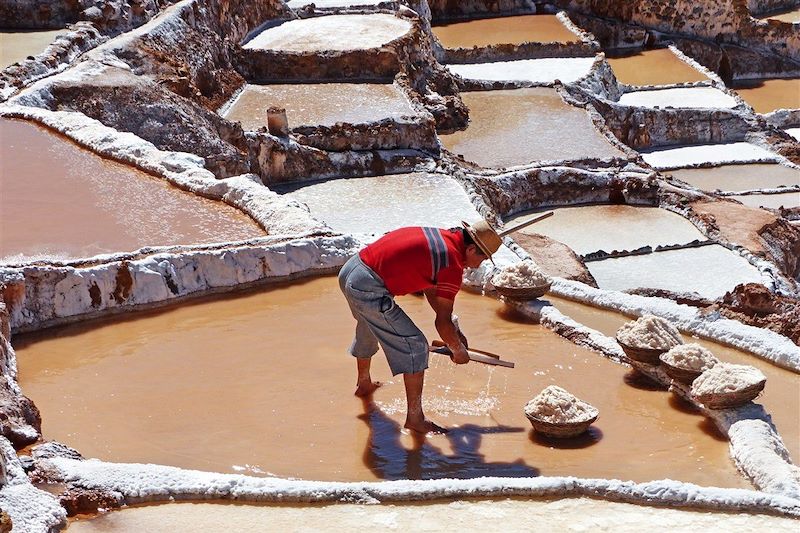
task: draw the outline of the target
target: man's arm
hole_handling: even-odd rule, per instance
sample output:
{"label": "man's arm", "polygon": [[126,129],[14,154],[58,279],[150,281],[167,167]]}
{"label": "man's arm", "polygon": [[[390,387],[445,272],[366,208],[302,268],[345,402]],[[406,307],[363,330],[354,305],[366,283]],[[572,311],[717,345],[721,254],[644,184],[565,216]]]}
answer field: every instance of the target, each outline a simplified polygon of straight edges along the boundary
{"label": "man's arm", "polygon": [[431,288],[424,291],[428,302],[436,314],[435,321],[435,327],[440,336],[454,354],[450,357],[456,364],[464,364],[469,362],[469,357],[465,343],[461,341],[463,336],[453,322],[452,317],[453,307],[454,301],[437,296],[435,288]]}

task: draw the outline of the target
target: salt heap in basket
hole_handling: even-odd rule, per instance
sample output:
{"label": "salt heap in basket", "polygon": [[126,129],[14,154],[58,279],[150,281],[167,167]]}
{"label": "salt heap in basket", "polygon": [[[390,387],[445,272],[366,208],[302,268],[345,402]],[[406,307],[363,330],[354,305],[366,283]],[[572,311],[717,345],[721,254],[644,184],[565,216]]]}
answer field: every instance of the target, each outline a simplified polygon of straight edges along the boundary
{"label": "salt heap in basket", "polygon": [[691,391],[693,397],[707,407],[713,409],[720,409],[740,406],[756,398],[764,388],[767,379],[761,371],[751,366],[722,363],[718,363],[694,380]]}
{"label": "salt heap in basket", "polygon": [[634,321],[625,323],[617,332],[616,338],[627,355],[633,360],[658,366],[660,355],[674,347],[683,343],[680,333],[668,320],[652,315],[644,315]]}
{"label": "salt heap in basket", "polygon": [[552,284],[552,278],[542,271],[533,261],[525,260],[502,268],[494,274],[491,280],[492,285],[497,289],[500,294],[512,297],[529,297],[534,298],[544,295]]}
{"label": "salt heap in basket", "polygon": [[695,343],[677,345],[659,357],[667,374],[673,379],[686,384],[690,384],[705,371],[716,365],[719,361],[710,351]]}
{"label": "salt heap in basket", "polygon": [[599,411],[591,405],[579,399],[562,388],[555,386],[549,386],[527,403],[524,409],[525,415],[530,421],[536,431],[548,436],[563,438],[576,436],[586,431],[597,418]]}

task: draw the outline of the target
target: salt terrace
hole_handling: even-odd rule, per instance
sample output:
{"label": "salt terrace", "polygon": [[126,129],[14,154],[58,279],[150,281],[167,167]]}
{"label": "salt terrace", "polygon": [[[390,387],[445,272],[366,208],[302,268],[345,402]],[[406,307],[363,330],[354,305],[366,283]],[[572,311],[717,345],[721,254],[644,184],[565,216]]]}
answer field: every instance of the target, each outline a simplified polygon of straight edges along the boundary
{"label": "salt terrace", "polygon": [[[340,529],[373,525],[431,530],[554,527],[637,530],[668,522],[678,529],[796,530],[800,506],[800,262],[800,28],[795,0],[592,1],[283,0],[0,0],[0,517],[0,531],[73,531],[183,529]],[[466,271],[454,309],[472,347],[515,363],[514,368],[474,363],[456,367],[447,356],[431,353],[423,406],[449,432],[427,435],[404,429],[404,386],[378,356],[372,372],[384,385],[367,398],[352,397],[352,363],[346,353],[355,324],[334,276],[350,257],[388,231],[413,225],[449,228],[485,220],[500,231],[552,211],[551,217],[505,236],[493,262]],[[662,318],[724,362],[756,367],[767,379],[763,393],[726,406],[707,404],[669,369],[615,338],[619,327],[645,314]],[[556,439],[525,418],[523,405],[550,385],[558,385],[600,410],[600,417],[578,437]],[[550,281],[534,298],[491,285],[494,272],[532,260]],[[420,296],[396,299],[431,340],[434,316]]]}

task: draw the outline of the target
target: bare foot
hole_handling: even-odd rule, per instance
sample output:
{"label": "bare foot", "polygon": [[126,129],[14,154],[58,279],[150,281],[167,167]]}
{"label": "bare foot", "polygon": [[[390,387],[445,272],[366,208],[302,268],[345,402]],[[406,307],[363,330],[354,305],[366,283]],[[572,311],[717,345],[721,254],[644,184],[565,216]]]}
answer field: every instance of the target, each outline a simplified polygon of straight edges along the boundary
{"label": "bare foot", "polygon": [[417,432],[425,434],[428,433],[447,433],[447,429],[436,424],[426,419],[421,422],[416,422],[406,421],[404,428]]}
{"label": "bare foot", "polygon": [[366,397],[370,395],[377,389],[382,386],[382,382],[373,382],[372,381],[362,384],[358,384],[357,388],[354,394],[358,397]]}

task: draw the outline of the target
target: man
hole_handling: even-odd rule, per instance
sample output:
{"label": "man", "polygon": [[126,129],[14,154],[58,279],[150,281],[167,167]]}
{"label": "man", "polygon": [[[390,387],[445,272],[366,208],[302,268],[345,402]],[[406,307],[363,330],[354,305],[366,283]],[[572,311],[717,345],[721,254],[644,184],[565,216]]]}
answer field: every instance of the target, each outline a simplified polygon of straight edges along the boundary
{"label": "man", "polygon": [[425,336],[393,299],[397,296],[422,291],[435,313],[435,328],[452,352],[451,360],[458,365],[469,362],[465,338],[453,321],[453,306],[455,297],[461,286],[464,267],[475,268],[497,251],[502,242],[496,232],[483,220],[473,225],[463,223],[463,228],[444,229],[421,227],[402,228],[389,233],[365,248],[346,263],[339,274],[339,283],[357,322],[355,336],[348,352],[356,358],[358,374],[356,396],[369,396],[381,384],[372,381],[370,374],[371,357],[382,347],[393,375],[403,374],[407,401],[406,428],[423,433],[442,429],[425,418],[421,401],[425,370],[428,366],[429,346]]}

